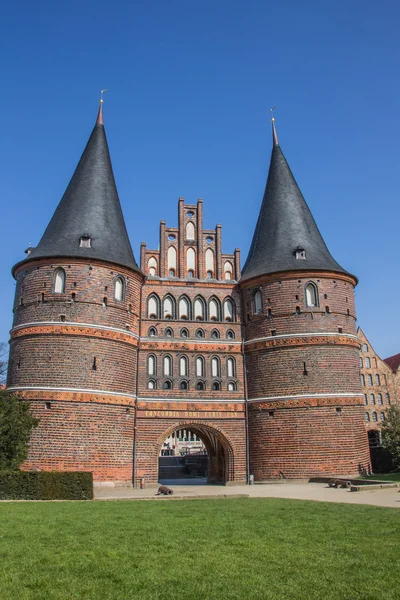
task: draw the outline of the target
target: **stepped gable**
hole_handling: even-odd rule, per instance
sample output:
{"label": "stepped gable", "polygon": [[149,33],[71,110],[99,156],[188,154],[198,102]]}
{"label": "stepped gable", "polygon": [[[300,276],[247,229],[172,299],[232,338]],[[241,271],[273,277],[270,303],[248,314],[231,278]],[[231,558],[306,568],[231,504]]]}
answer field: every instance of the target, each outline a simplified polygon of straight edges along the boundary
{"label": "stepped gable", "polygon": [[[241,282],[262,275],[285,271],[332,271],[342,273],[347,273],[332,257],[320,233],[308,206],[301,192],[279,145],[275,127],[273,121],[273,147],[269,171],[264,195],[255,231],[247,260],[242,271]],[[302,249],[305,253],[305,258],[295,258]]]}
{"label": "stepped gable", "polygon": [[[27,258],[15,267],[35,259],[51,257],[74,257],[96,259],[113,263],[140,272],[135,260],[127,232],[114,177],[103,121],[102,108],[101,103],[96,123],[82,156],[66,190],[38,246],[30,251]],[[80,242],[82,237],[86,238],[85,243]]]}

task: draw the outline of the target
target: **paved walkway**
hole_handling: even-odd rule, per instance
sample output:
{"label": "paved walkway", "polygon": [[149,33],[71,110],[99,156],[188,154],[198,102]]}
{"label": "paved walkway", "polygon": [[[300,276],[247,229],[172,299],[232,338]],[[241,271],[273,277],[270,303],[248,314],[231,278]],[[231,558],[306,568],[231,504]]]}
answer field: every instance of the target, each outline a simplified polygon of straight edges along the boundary
{"label": "paved walkway", "polygon": [[158,488],[137,489],[121,487],[114,488],[108,487],[95,488],[95,499],[100,500],[135,499],[149,499],[156,498],[163,502],[179,498],[243,496],[267,498],[283,498],[369,505],[400,508],[400,488],[379,489],[359,492],[351,492],[346,489],[329,488],[326,483],[272,483],[274,484],[257,485],[222,486],[214,485],[170,485],[174,492],[173,496],[165,497],[155,496]]}

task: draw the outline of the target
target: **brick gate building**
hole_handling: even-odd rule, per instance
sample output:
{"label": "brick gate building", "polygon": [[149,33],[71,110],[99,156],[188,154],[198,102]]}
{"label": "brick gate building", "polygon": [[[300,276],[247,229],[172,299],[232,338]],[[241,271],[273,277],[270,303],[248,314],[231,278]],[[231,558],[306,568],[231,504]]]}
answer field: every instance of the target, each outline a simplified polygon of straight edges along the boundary
{"label": "brick gate building", "polygon": [[149,250],[143,242],[138,267],[129,242],[114,179],[100,106],[97,122],[72,179],[41,240],[13,270],[17,282],[7,387],[29,400],[40,424],[33,434],[25,468],[93,470],[95,481],[158,482],[158,456],[165,440],[178,430],[188,430],[202,440],[208,452],[208,482],[245,482],[251,473],[260,481],[273,478],[357,473],[370,465],[359,369],[359,344],[355,327],[354,287],[358,281],[332,258],[282,153],[273,124],[273,148],[267,184],[251,248],[241,274],[239,249],[230,254],[223,253],[221,225],[205,230],[203,223],[203,201],[187,205],[181,197],[178,203],[178,227],[171,227],[161,220],[159,250]]}

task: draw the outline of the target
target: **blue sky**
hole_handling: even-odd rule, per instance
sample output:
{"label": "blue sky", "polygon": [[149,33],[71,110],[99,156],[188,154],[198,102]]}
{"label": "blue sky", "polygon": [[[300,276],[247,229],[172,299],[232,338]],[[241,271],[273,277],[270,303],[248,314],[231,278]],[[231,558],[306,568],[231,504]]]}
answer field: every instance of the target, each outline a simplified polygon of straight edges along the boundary
{"label": "blue sky", "polygon": [[356,291],[358,322],[382,358],[400,352],[400,320],[398,316],[399,272],[396,251],[399,227],[399,85],[400,44],[399,40],[400,4],[395,1],[352,0],[331,2],[290,0],[273,3],[267,0],[137,1],[72,0],[65,2],[23,0],[2,6],[0,18],[0,48],[2,60],[0,161],[2,166],[2,234],[0,238],[0,283],[1,287],[0,340],[7,340],[12,321],[13,281],[9,269],[22,258],[29,242],[36,246],[71,176],[95,122],[100,88],[107,88],[104,107],[106,129],[120,198],[137,261],[141,240],[156,248],[159,219],[176,226],[178,196],[191,203],[203,197],[206,228],[222,222],[224,251],[242,248],[242,265],[247,254],[264,189],[271,151],[269,108],[275,104],[279,141],[334,259],[361,279]]}

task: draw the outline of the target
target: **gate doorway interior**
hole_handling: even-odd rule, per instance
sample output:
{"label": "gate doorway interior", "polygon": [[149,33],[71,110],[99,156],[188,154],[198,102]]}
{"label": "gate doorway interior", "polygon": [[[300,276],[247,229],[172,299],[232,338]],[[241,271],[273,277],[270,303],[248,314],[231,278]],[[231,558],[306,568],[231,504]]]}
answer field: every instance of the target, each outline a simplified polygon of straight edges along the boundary
{"label": "gate doorway interior", "polygon": [[186,485],[225,484],[228,479],[228,451],[221,434],[209,427],[196,424],[178,427],[169,433],[162,443],[158,460],[158,478],[160,483],[164,485]]}

